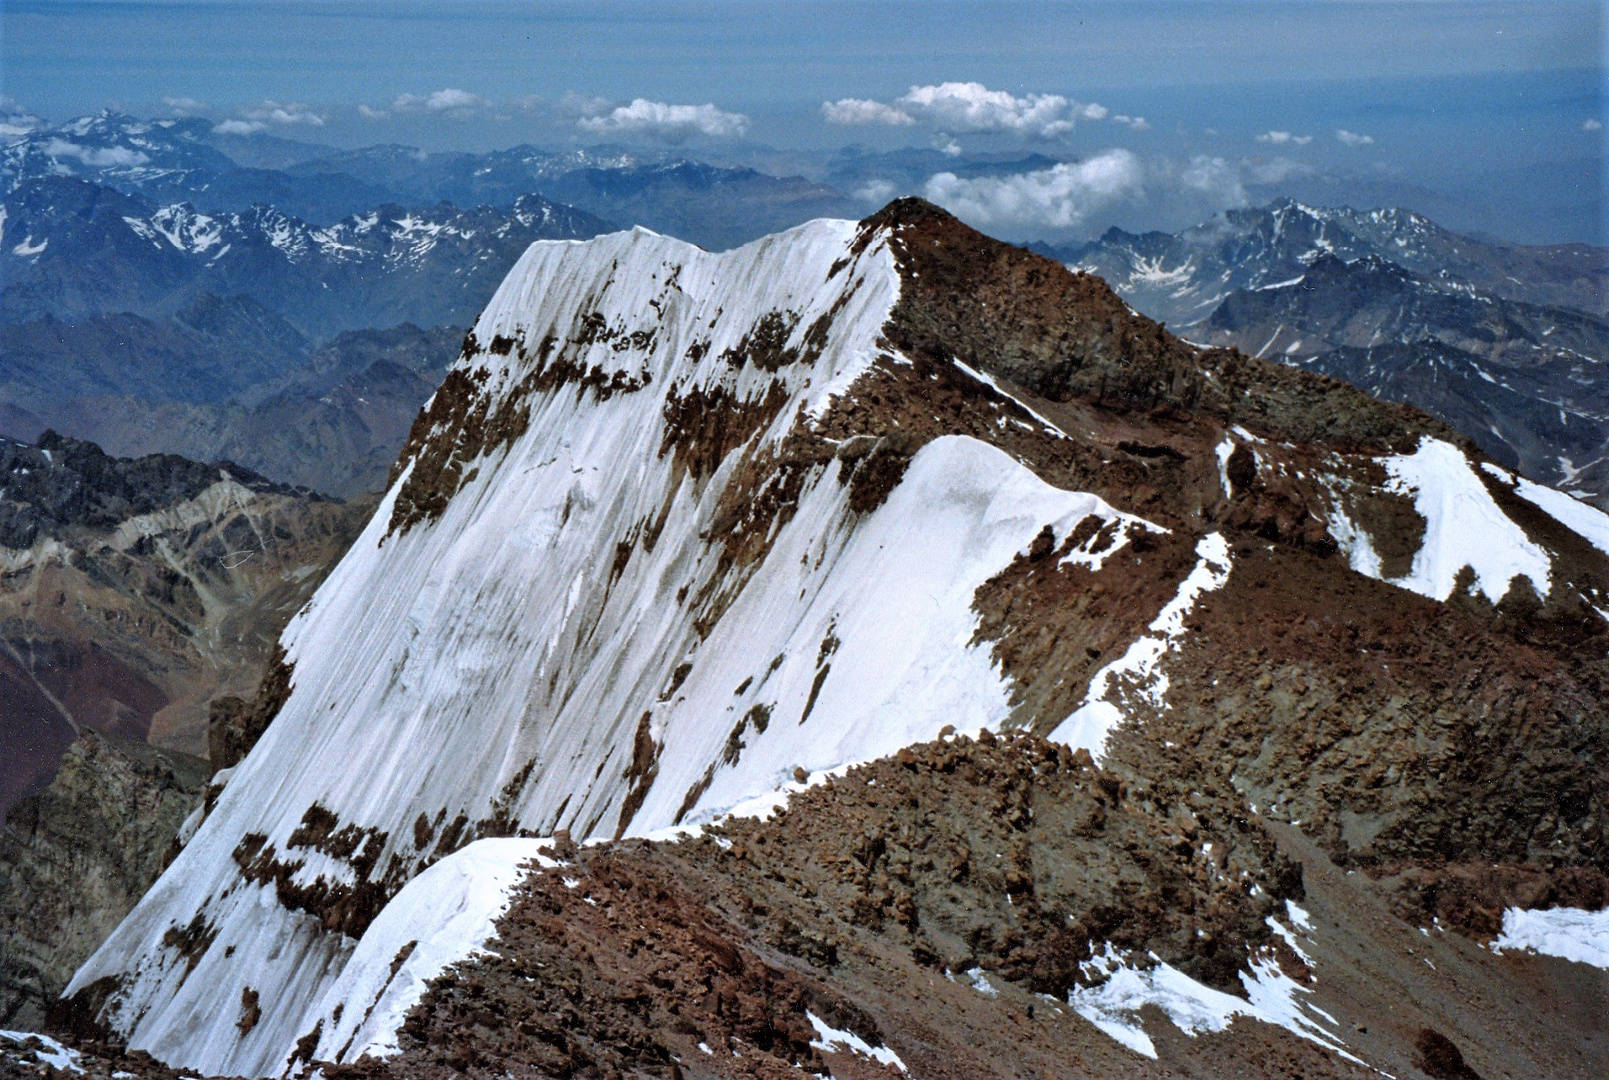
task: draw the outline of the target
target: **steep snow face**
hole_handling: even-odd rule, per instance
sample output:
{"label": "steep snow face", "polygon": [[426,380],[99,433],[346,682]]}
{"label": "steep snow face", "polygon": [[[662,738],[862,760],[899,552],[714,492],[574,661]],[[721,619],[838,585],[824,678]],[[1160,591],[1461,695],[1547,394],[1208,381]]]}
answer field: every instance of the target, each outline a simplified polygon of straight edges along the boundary
{"label": "steep snow face", "polygon": [[[900,287],[885,233],[858,235],[854,222],[817,222],[718,256],[639,229],[583,243],[537,242],[511,273],[474,329],[479,347],[448,381],[486,406],[485,434],[512,408],[520,415],[448,468],[446,488],[422,490],[457,431],[441,411],[367,530],[283,638],[295,673],[291,697],[168,872],[75,979],[70,994],[112,975],[123,981],[102,1014],[131,1044],[174,1064],[213,1073],[276,1074],[322,1014],[311,1007],[381,961],[368,936],[406,917],[385,906],[419,872],[476,835],[636,835],[706,820],[795,777],[890,753],[942,729],[996,727],[1009,713],[1009,686],[975,635],[974,591],[1050,530],[1059,545],[1085,517],[1147,528],[1091,495],[1052,488],[1002,450],[965,436],[929,440],[876,507],[851,507],[852,434],[838,454],[790,471],[778,462],[788,438],[852,407],[858,378],[876,366],[907,363],[879,340]],[[251,999],[262,1014],[249,1026],[226,1004]]]}

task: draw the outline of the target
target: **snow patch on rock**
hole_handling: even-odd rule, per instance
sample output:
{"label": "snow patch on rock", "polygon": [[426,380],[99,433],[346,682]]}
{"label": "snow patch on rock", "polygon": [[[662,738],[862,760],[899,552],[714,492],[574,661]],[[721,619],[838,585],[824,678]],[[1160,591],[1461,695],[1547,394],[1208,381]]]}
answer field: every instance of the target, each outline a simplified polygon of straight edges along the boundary
{"label": "snow patch on rock", "polygon": [[1527,951],[1560,958],[1609,970],[1609,909],[1595,912],[1577,908],[1558,907],[1549,909],[1529,910],[1510,908],[1504,912],[1502,933],[1490,946],[1495,953],[1507,950]]}
{"label": "snow patch on rock", "polygon": [[806,1016],[817,1032],[817,1039],[811,1042],[811,1047],[828,1052],[847,1050],[876,1061],[884,1065],[892,1066],[902,1073],[907,1072],[906,1066],[895,1052],[884,1046],[872,1046],[859,1036],[850,1031],[833,1028],[807,1009]]}
{"label": "snow patch on rock", "polygon": [[1426,522],[1425,538],[1408,575],[1391,583],[1443,602],[1453,593],[1455,576],[1467,565],[1475,571],[1475,587],[1494,603],[1505,596],[1514,577],[1527,578],[1541,597],[1549,593],[1551,560],[1497,505],[1461,450],[1441,440],[1425,437],[1412,455],[1395,455],[1381,460],[1388,473],[1390,489],[1413,498],[1418,512]]}
{"label": "snow patch on rock", "polygon": [[1362,1063],[1345,1049],[1342,1041],[1309,1013],[1318,1011],[1297,995],[1313,992],[1286,976],[1272,960],[1258,960],[1240,977],[1249,997],[1244,999],[1207,987],[1153,956],[1151,966],[1141,966],[1107,942],[1104,952],[1081,964],[1086,976],[1105,980],[1094,986],[1074,988],[1068,995],[1068,1005],[1104,1033],[1135,1052],[1155,1060],[1156,1048],[1141,1022],[1139,1011],[1148,1004],[1158,1007],[1178,1029],[1190,1036],[1226,1030],[1236,1017],[1247,1017],[1276,1025],[1352,1061]]}
{"label": "snow patch on rock", "polygon": [[1491,463],[1483,463],[1483,468],[1490,474],[1514,486],[1516,493],[1585,539],[1600,551],[1609,556],[1609,515],[1600,510],[1565,493],[1518,476]]}
{"label": "snow patch on rock", "polygon": [[1123,702],[1135,699],[1156,709],[1164,708],[1169,682],[1160,665],[1184,634],[1186,618],[1201,595],[1221,588],[1227,583],[1233,562],[1227,541],[1220,533],[1211,533],[1197,543],[1198,564],[1181,583],[1176,594],[1147,627],[1150,632],[1134,640],[1121,657],[1099,669],[1092,678],[1084,704],[1064,720],[1048,737],[1075,748],[1085,748],[1099,762],[1111,730],[1124,719]]}

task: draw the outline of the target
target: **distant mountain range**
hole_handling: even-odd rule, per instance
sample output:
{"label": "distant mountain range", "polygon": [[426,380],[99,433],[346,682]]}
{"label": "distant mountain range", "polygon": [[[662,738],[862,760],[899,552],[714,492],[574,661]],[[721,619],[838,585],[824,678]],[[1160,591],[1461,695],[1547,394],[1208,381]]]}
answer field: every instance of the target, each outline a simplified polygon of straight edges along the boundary
{"label": "distant mountain range", "polygon": [[558,152],[525,146],[479,154],[425,151],[391,144],[343,152],[280,140],[221,136],[203,119],[147,120],[105,111],[26,134],[0,152],[0,183],[9,190],[46,177],[76,177],[165,204],[186,202],[209,215],[237,213],[264,204],[316,226],[328,226],[388,203],[424,207],[445,201],[461,207],[506,206],[535,192],[604,219],[644,226],[715,249],[730,247],[814,217],[857,217],[866,207],[835,188],[798,177],[774,177],[750,168],[707,165],[668,154],[643,154],[609,146]]}
{"label": "distant mountain range", "polygon": [[1114,228],[1088,244],[1068,246],[1034,245],[1035,249],[1105,279],[1137,309],[1175,326],[1201,321],[1234,290],[1264,287],[1301,276],[1312,262],[1326,254],[1348,261],[1374,255],[1430,280],[1466,283],[1497,296],[1539,304],[1573,307],[1595,314],[1609,314],[1609,250],[1581,244],[1534,247],[1498,245],[1455,234],[1420,215],[1401,209],[1314,208],[1286,199],[1262,207],[1230,211],[1180,233],[1130,233]]}
{"label": "distant mountain range", "polygon": [[[394,144],[345,151],[269,137],[220,135],[201,119],[151,121],[107,112],[23,134],[0,154],[0,270],[0,432],[26,439],[53,425],[126,454],[164,450],[241,460],[269,475],[345,495],[381,481],[413,414],[456,353],[458,339],[531,240],[584,238],[633,223],[719,249],[819,216],[858,217],[874,190],[948,169],[965,176],[1022,173],[1054,164],[1042,155],[953,158],[938,150],[840,151],[827,162],[824,183],[613,147],[427,153]],[[1221,344],[1339,376],[1381,396],[1418,405],[1465,432],[1497,460],[1580,495],[1609,500],[1609,400],[1599,369],[1609,358],[1609,250],[1582,245],[1511,247],[1463,237],[1405,209],[1314,208],[1288,199],[1223,214],[1178,234],[1110,231],[1088,244],[1033,248],[1107,280],[1132,306],[1202,343]],[[350,347],[373,358],[355,367],[338,358]],[[362,332],[391,327],[385,346]]]}
{"label": "distant mountain range", "polygon": [[446,204],[415,211],[390,204],[322,228],[267,207],[210,216],[185,203],[164,206],[80,179],[57,177],[26,181],[0,203],[0,433],[29,440],[49,426],[99,442],[115,453],[182,452],[205,460],[230,456],[275,477],[345,496],[380,484],[414,415],[455,355],[463,331],[532,240],[581,238],[613,228],[603,220],[532,194],[504,209],[461,210]]}
{"label": "distant mountain range", "polygon": [[467,324],[532,240],[586,238],[615,228],[607,221],[532,193],[521,196],[504,208],[464,210],[447,204],[415,209],[389,203],[321,228],[264,204],[237,212],[207,214],[187,202],[157,206],[147,199],[74,178],[45,178],[27,181],[6,195],[0,220],[5,282],[0,294],[0,318],[12,323],[49,316],[74,321],[122,311],[161,316],[189,306],[199,295],[249,296],[309,337],[322,339],[344,330],[412,322]]}
{"label": "distant mountain range", "polygon": [[1188,340],[1227,346],[1342,378],[1381,398],[1416,405],[1466,433],[1490,456],[1543,482],[1609,506],[1609,250],[1587,246],[1505,247],[1458,236],[1409,211],[1314,208],[1286,200],[1258,209],[1232,211],[1180,234],[1131,234],[1114,229],[1085,246],[1045,250],[1073,267],[1104,277],[1135,309],[1173,324]]}

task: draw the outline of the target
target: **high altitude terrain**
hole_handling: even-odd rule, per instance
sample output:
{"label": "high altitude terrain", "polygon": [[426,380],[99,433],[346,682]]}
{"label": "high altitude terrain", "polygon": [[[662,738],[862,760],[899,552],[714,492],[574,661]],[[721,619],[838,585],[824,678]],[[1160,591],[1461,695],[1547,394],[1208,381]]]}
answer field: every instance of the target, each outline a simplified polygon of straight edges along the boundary
{"label": "high altitude terrain", "polygon": [[116,460],[90,444],[47,433],[33,446],[0,440],[0,744],[0,814],[0,1027],[38,1025],[48,1004],[156,877],[174,849],[178,825],[199,804],[210,773],[232,763],[228,735],[239,726],[241,695],[250,696],[289,616],[302,606],[372,511],[373,501],[345,504],[270,481],[232,463],[205,464],[168,455]]}
{"label": "high altitude terrain", "polygon": [[1227,346],[1345,379],[1375,396],[1423,408],[1474,440],[1491,458],[1541,481],[1609,507],[1609,401],[1604,398],[1604,366],[1609,360],[1609,252],[1583,244],[1518,249],[1458,236],[1407,210],[1318,209],[1284,199],[1262,209],[1234,211],[1181,234],[1129,234],[1115,228],[1087,246],[1046,251],[1108,280],[1137,309],[1173,324],[1189,340]]}
{"label": "high altitude terrain", "polygon": [[315,1066],[335,1074],[592,1076],[983,1075],[1596,1076],[1605,1070],[1602,968],[1518,951],[1529,943],[1591,960],[1590,913],[1609,905],[1603,693],[1609,629],[1609,516],[1502,468],[1437,420],[1320,375],[1182,341],[1133,311],[1099,279],[979,235],[927,203],[904,199],[862,222],[821,221],[718,255],[643,230],[531,247],[502,285],[411,433],[377,513],[292,625],[252,715],[272,721],[153,888],[77,976],[50,1021],[112,1070],[177,1068],[258,1076]]}

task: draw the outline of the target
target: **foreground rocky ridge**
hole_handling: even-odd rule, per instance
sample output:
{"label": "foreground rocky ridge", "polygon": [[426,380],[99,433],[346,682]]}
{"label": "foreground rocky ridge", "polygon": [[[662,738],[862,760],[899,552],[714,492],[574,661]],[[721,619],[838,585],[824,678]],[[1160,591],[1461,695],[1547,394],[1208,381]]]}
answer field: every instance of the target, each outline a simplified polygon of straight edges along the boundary
{"label": "foreground rocky ridge", "polygon": [[[1431,939],[1385,913],[1374,888],[1329,869],[1303,873],[1316,856],[1292,831],[1249,815],[1233,792],[1178,775],[1152,779],[1122,766],[1103,770],[1059,743],[988,735],[917,746],[799,794],[770,820],[736,819],[682,842],[548,849],[569,862],[533,873],[515,892],[490,954],[459,963],[436,979],[401,1027],[395,1056],[322,1066],[331,1076],[488,1076],[516,1060],[547,1076],[783,1077],[805,1071],[838,1076],[1280,1076],[1453,1075],[1460,1060],[1473,1076],[1591,1076],[1607,1048],[1562,1037],[1545,1013],[1559,1007],[1582,1020],[1596,990],[1562,961],[1499,959],[1439,932]],[[1088,959],[1110,953],[1137,956],[1141,971],[1182,970],[1198,983],[1235,993],[1245,1014],[1213,1023],[1159,994],[1102,1000],[1103,966]],[[1246,987],[1280,988],[1311,1021],[1305,1040],[1255,1014]],[[1088,1021],[1141,1023],[1159,1061],[1132,1053]]]}
{"label": "foreground rocky ridge", "polygon": [[[1098,764],[1112,776],[1105,820],[1145,851],[1177,827],[1140,869],[1157,900],[1111,917],[1081,907],[1062,941],[1118,1062],[1140,1047],[1179,1052],[1125,1017],[1109,994],[1164,978],[1132,960],[1154,950],[1240,1033],[1262,1018],[1304,1038],[1319,1032],[1263,1000],[1269,926],[1260,896],[1295,896],[1269,835],[1324,880],[1377,876],[1353,950],[1390,968],[1389,930],[1439,918],[1496,994],[1507,976],[1475,949],[1507,905],[1597,903],[1606,862],[1603,691],[1609,518],[1493,466],[1434,419],[1312,374],[1182,342],[1133,312],[1098,280],[978,235],[933,207],[906,200],[861,223],[818,223],[718,257],[643,232],[531,249],[475,328],[464,355],[416,423],[386,499],[347,559],[285,636],[284,704],[176,862],[75,982],[58,1020],[192,1069],[267,1074],[306,1060],[350,1060],[396,1039],[407,996],[442,971],[444,895],[500,893],[537,849],[520,835],[630,836],[714,821],[787,780],[892,755],[953,728],[1022,729],[1057,742],[1012,744],[1069,784]],[[943,884],[913,878],[909,893],[875,880],[850,925],[943,925]],[[1040,951],[936,933],[924,950],[1032,987]],[[1001,881],[1012,913],[1026,881],[1067,903],[1100,895],[1047,883],[1119,855],[1102,845],[1066,850],[1059,830],[1028,877]],[[1448,1013],[1370,1051],[1394,1063],[1461,1037],[1471,1014]],[[610,1054],[671,1072],[621,1021],[583,1040],[580,1076]],[[1578,1011],[1537,1018],[1566,1066],[1592,1047]],[[1482,1060],[1511,1076],[1528,1019],[1495,1024]],[[1109,808],[1124,786],[1166,795],[1118,822]],[[820,910],[797,908],[805,942],[836,932]],[[1341,1030],[1324,1025],[1317,1053],[1339,1070]],[[952,792],[991,805],[1020,782],[1001,762],[999,793]],[[811,837],[776,865],[812,860],[831,838]],[[1402,981],[1381,1004],[1401,1009],[1418,991]],[[1154,818],[1181,804],[1212,824]],[[1239,983],[1246,1006],[1201,995]],[[805,1029],[771,1024],[789,1053]],[[1044,986],[1077,997],[1053,963]],[[578,940],[562,962],[590,964]]]}
{"label": "foreground rocky ridge", "polygon": [[[513,880],[486,951],[446,967],[416,990],[384,1054],[370,1054],[337,1009],[300,1046],[291,1071],[316,1067],[328,1077],[500,1076],[513,1062],[541,1077],[779,1077],[809,1073],[846,1077],[1112,1076],[1303,1077],[1595,1076],[1609,1051],[1591,1022],[1609,977],[1557,959],[1495,954],[1441,927],[1427,932],[1395,916],[1370,878],[1340,872],[1290,827],[1247,812],[1239,795],[1209,779],[1095,766],[1088,755],[1032,736],[983,734],[922,744],[803,789],[767,819],[737,817],[672,841],[627,840],[579,848],[566,837],[528,843],[535,856]],[[90,1039],[79,1062],[92,1075],[178,1076],[146,1056]],[[422,942],[405,940],[375,986],[381,996],[345,1002],[381,1012]],[[1121,731],[1113,757],[1150,754]],[[239,1023],[257,1023],[261,1004],[242,998]],[[1127,1046],[1097,1024],[1122,1030]]]}

